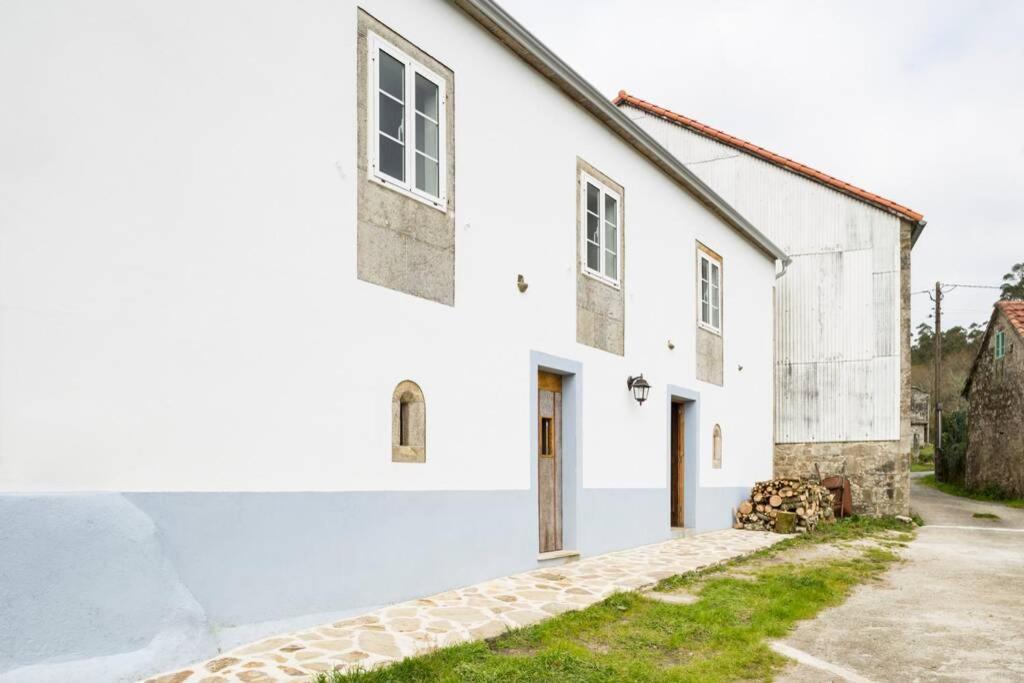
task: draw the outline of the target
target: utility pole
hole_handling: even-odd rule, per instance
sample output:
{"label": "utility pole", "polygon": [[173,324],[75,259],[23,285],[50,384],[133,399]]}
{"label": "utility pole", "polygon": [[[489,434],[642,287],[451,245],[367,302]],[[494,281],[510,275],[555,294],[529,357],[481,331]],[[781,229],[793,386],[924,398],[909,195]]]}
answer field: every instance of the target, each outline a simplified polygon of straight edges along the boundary
{"label": "utility pole", "polygon": [[936,479],[940,481],[945,481],[944,463],[942,456],[942,412],[941,389],[942,343],[941,310],[942,291],[940,282],[936,282],[934,298],[935,306],[935,353],[934,364],[935,376],[934,380],[935,422],[935,454],[934,458]]}

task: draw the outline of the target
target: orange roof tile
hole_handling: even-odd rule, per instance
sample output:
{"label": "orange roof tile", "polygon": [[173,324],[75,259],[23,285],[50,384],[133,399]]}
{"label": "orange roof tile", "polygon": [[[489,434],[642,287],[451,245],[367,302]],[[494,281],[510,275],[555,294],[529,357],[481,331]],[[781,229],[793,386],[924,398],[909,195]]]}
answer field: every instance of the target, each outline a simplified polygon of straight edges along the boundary
{"label": "orange roof tile", "polygon": [[638,108],[661,118],[684,126],[696,132],[753,155],[847,194],[916,222],[923,221],[923,215],[893,201],[872,193],[812,168],[692,119],[658,106],[629,94],[621,89],[613,102],[620,106],[625,104]]}
{"label": "orange roof tile", "polygon": [[1002,312],[1019,335],[1024,339],[1024,301],[1018,300],[1000,300],[996,305]]}

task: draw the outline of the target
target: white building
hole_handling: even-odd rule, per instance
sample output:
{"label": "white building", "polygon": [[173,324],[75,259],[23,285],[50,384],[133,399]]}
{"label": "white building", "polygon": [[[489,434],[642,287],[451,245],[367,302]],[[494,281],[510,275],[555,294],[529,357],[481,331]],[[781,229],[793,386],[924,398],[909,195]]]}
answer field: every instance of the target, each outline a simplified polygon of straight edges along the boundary
{"label": "white building", "polygon": [[[160,671],[260,635],[553,562],[729,525],[732,508],[754,481],[772,476],[772,299],[786,255],[626,116],[489,0],[317,2],[297,7],[267,4],[103,2],[7,4],[0,12],[0,79],[6,102],[0,113],[0,514],[0,678],[102,680]],[[652,387],[640,405],[626,379],[642,374]]]}
{"label": "white building", "polygon": [[775,350],[775,476],[810,476],[816,463],[824,475],[846,471],[851,477],[855,511],[888,514],[907,514],[909,501],[910,409],[910,254],[926,223],[922,215],[906,207],[719,130],[621,91],[615,104],[791,256],[792,262],[777,288]]}

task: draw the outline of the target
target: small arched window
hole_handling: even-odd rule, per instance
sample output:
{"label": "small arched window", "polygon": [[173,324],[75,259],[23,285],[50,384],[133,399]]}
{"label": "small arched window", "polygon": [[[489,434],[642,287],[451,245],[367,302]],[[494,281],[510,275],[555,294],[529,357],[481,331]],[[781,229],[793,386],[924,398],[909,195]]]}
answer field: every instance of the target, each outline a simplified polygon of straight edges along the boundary
{"label": "small arched window", "polygon": [[399,383],[393,392],[392,405],[392,462],[425,463],[425,401],[421,388],[414,382],[406,380]]}
{"label": "small arched window", "polygon": [[712,467],[719,470],[722,466],[722,432],[719,424],[715,424],[713,431],[713,442]]}

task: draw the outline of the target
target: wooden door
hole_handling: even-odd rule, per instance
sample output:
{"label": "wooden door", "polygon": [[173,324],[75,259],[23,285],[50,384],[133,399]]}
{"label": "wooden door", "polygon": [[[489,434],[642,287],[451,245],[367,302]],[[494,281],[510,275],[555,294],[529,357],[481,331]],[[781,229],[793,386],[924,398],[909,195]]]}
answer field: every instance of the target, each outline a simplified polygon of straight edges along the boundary
{"label": "wooden door", "polygon": [[539,541],[540,553],[563,550],[562,525],[562,474],[561,469],[562,383],[561,376],[539,371],[538,379],[538,451]]}
{"label": "wooden door", "polygon": [[685,408],[683,403],[673,403],[671,410],[670,483],[670,522],[672,527],[685,527],[684,510],[685,454]]}

